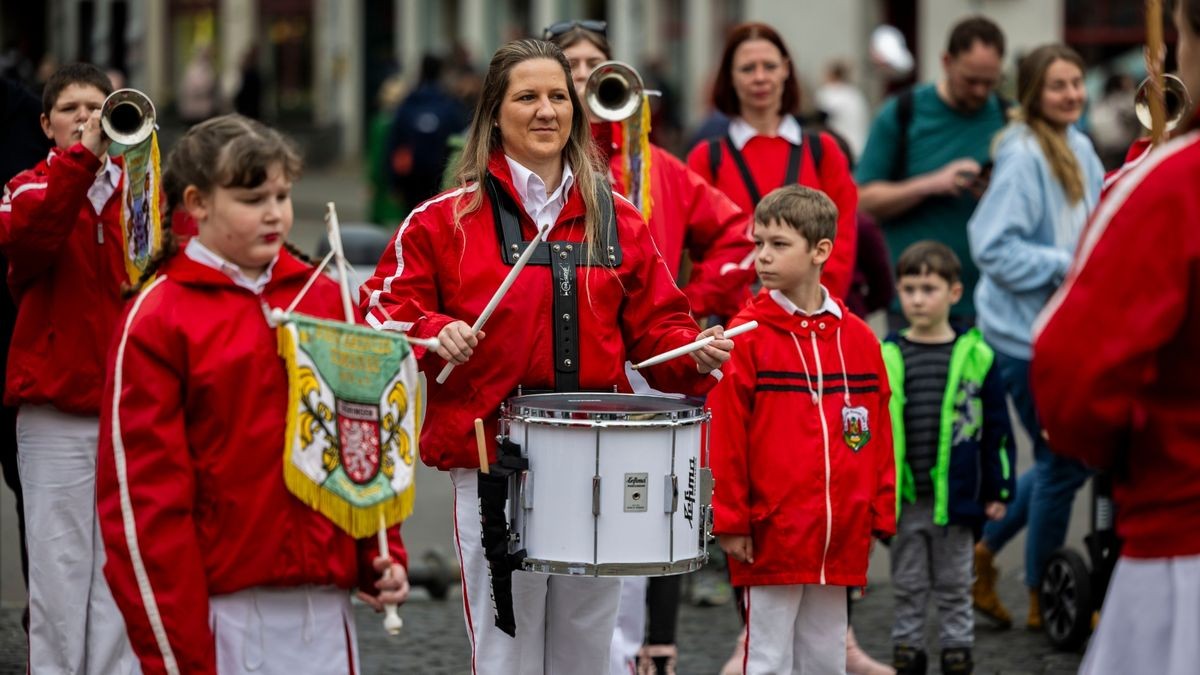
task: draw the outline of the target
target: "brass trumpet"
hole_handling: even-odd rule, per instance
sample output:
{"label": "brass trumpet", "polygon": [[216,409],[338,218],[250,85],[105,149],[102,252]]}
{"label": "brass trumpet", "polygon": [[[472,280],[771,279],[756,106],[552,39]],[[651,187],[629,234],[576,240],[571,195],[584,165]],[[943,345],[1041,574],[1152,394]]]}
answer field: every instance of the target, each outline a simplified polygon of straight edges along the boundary
{"label": "brass trumpet", "polygon": [[[1171,74],[1163,74],[1165,122],[1165,128],[1168,133],[1176,128],[1190,109],[1192,103],[1186,87],[1180,78]],[[1151,129],[1152,123],[1149,101],[1149,95],[1151,78],[1147,77],[1139,85],[1136,91],[1134,105],[1136,117],[1145,129]]]}
{"label": "brass trumpet", "polygon": [[586,82],[584,96],[584,103],[592,114],[603,120],[613,122],[623,121],[635,113],[641,105],[644,92],[644,85],[640,76],[634,68],[622,62],[616,61],[606,61],[596,66]]}
{"label": "brass trumpet", "polygon": [[156,114],[155,107],[147,95],[135,89],[126,88],[115,91],[106,98],[101,109],[100,121],[101,127],[106,136],[114,142],[128,147],[140,144],[150,137],[155,128]]}

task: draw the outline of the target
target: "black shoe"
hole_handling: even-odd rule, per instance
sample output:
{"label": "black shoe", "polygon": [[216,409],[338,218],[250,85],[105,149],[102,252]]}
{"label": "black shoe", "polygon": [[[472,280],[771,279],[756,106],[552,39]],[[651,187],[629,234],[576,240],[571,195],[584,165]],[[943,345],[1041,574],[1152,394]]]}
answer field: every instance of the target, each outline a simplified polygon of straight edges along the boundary
{"label": "black shoe", "polygon": [[893,660],[892,664],[898,675],[925,675],[927,668],[927,656],[924,650],[905,645],[895,645],[893,653]]}
{"label": "black shoe", "polygon": [[971,648],[952,648],[944,649],[941,653],[941,669],[943,674],[948,675],[970,675],[973,671],[973,662]]}

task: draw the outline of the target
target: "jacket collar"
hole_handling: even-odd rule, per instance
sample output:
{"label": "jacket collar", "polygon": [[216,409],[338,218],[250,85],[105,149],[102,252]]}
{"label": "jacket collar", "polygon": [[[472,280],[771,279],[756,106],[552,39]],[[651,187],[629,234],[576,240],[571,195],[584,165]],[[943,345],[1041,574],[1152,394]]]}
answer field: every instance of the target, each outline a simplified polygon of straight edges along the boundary
{"label": "jacket collar", "polygon": [[[488,170],[498,181],[502,187],[514,201],[520,206],[519,213],[523,227],[536,232],[536,227],[532,220],[525,211],[521,192],[516,186],[505,155],[501,149],[495,149],[490,156],[488,164]],[[556,224],[562,224],[584,217],[584,207],[577,185],[573,184],[569,190],[566,203],[558,217]]]}
{"label": "jacket collar", "polygon": [[[178,253],[170,258],[164,265],[164,273],[171,278],[185,285],[198,286],[209,286],[241,289],[253,292],[238,284],[228,275],[209,265],[190,258],[186,253]],[[306,279],[313,271],[312,267],[298,260],[285,249],[281,249],[271,269],[271,277],[263,290],[264,293],[299,279]]]}
{"label": "jacket collar", "polygon": [[[826,294],[826,303],[816,314],[808,316],[789,311],[774,298],[770,290],[763,288],[753,300],[751,305],[756,319],[782,330],[804,338],[813,333],[823,339],[834,335],[847,313],[845,306],[841,301]],[[830,308],[837,308],[836,313]]]}

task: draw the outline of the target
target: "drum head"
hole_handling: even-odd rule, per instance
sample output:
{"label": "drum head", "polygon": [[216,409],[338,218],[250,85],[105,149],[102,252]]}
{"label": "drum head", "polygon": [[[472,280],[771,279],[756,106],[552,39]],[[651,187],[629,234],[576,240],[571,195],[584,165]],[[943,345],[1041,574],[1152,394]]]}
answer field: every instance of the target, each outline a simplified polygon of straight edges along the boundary
{"label": "drum head", "polygon": [[638,394],[587,392],[524,395],[510,398],[506,407],[508,415],[516,419],[573,420],[583,421],[649,423],[660,422],[664,423],[699,422],[706,417],[701,403],[691,399]]}

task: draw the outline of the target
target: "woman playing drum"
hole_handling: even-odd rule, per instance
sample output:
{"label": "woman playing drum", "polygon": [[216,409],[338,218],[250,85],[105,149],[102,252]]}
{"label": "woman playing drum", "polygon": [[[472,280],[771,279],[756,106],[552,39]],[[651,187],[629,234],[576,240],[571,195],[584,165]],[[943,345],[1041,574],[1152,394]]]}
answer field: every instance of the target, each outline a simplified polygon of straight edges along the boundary
{"label": "woman playing drum", "polygon": [[[362,304],[372,326],[440,340],[436,353],[416,348],[423,370],[440,370],[446,361],[461,366],[443,385],[430,384],[428,422],[420,439],[423,462],[449,472],[456,491],[456,541],[463,569],[465,619],[472,643],[474,673],[602,672],[606,667],[618,600],[618,580],[549,576],[517,571],[512,579],[517,628],[515,640],[492,626],[488,571],[480,540],[473,419],[480,416],[494,438],[500,403],[518,390],[630,390],[623,367],[627,360],[636,361],[709,335],[719,338],[689,359],[676,359],[643,371],[652,387],[699,396],[717,381],[708,374],[726,360],[732,345],[718,326],[700,333],[637,208],[608,188],[596,168],[586,116],[572,85],[569,66],[560,49],[544,41],[520,40],[501,47],[493,56],[457,173],[459,186],[415,207],[363,291]],[[490,340],[470,326],[528,244],[539,236],[545,242],[490,317]]]}

